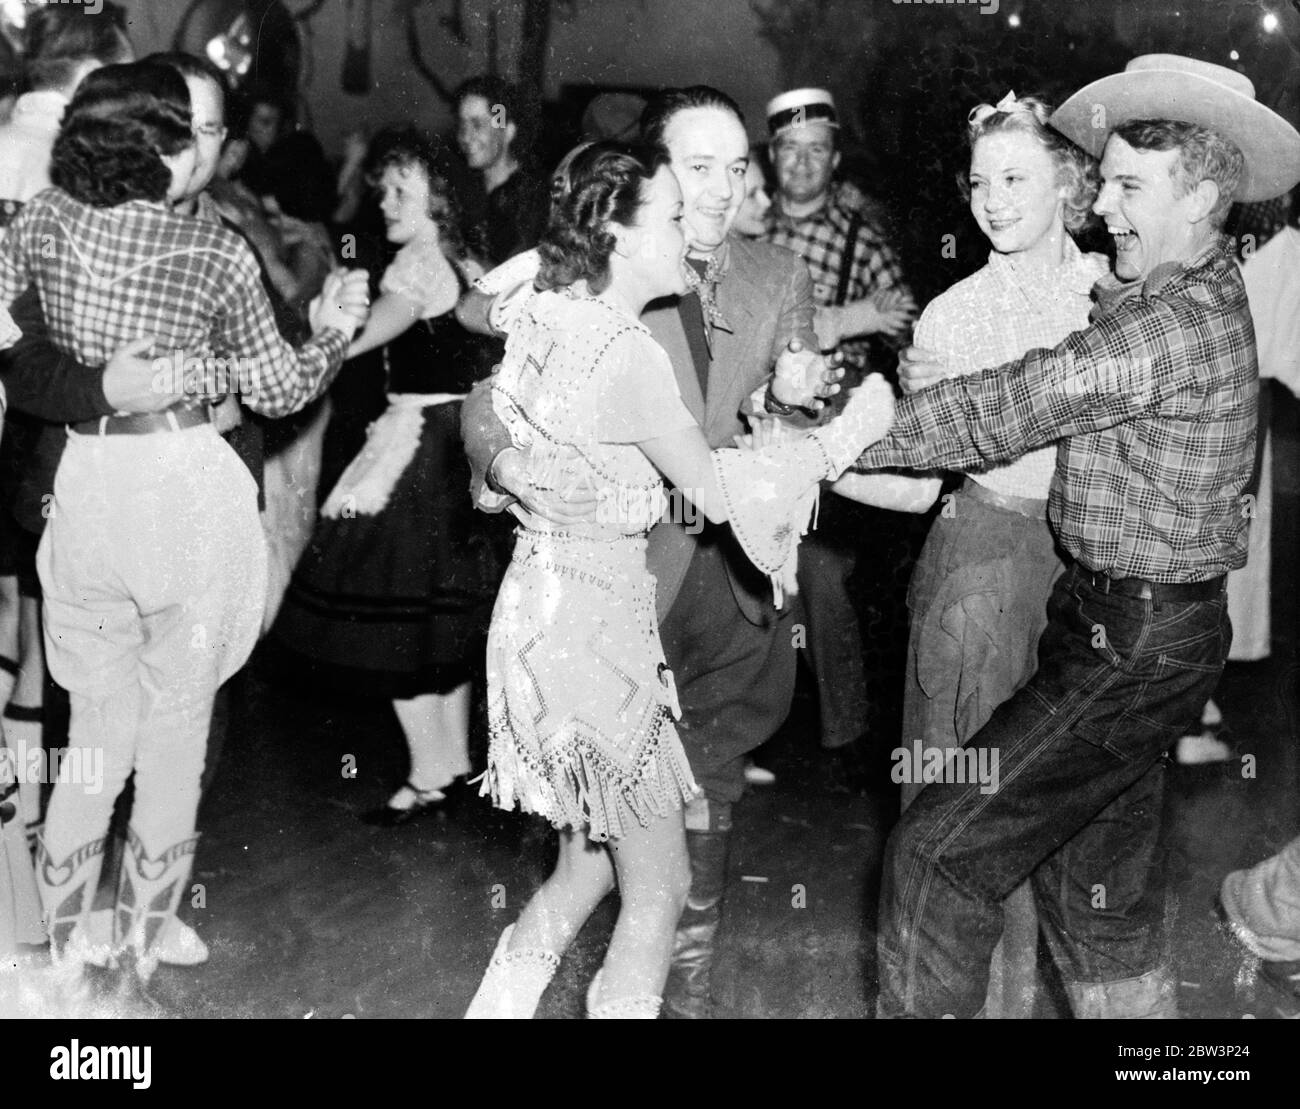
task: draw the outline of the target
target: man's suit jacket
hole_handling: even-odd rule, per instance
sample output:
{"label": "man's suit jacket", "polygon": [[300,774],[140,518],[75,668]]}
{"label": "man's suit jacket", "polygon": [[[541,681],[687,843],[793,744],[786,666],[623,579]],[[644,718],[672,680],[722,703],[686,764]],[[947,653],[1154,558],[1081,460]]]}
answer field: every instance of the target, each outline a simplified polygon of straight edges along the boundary
{"label": "man's suit jacket", "polygon": [[[728,327],[713,327],[706,403],[674,297],[649,305],[641,319],[669,355],[682,398],[699,423],[711,447],[729,446],[743,429],[741,414],[751,393],[765,383],[780,353],[791,339],[799,339],[809,351],[819,349],[812,324],[814,307],[812,282],[805,262],[791,251],[763,242],[731,238],[724,248],[727,252],[716,293],[716,304]],[[689,529],[680,513],[672,514],[650,532],[647,565],[657,580],[657,609],[661,622],[673,603],[688,568],[700,531],[699,524]],[[490,381],[481,383],[465,407],[464,438],[472,469],[471,493],[480,507],[504,507],[504,501],[485,489],[482,479],[486,468],[499,449],[509,445],[508,435],[485,404]],[[729,543],[728,566],[734,600],[751,623],[762,624],[775,615],[769,581],[748,563],[734,541]],[[704,534],[714,530],[704,523]]]}
{"label": "man's suit jacket", "polygon": [[[641,319],[669,355],[683,400],[700,425],[711,448],[733,445],[733,438],[744,431],[741,415],[751,394],[766,382],[782,349],[795,337],[813,352],[819,349],[812,325],[814,307],[812,282],[805,262],[791,251],[763,242],[734,238],[728,241],[724,273],[717,285],[716,304],[730,329],[712,328],[707,400],[703,396],[675,298],[650,305]],[[693,529],[682,522],[684,512],[672,513],[650,533],[647,561],[657,580],[657,607],[661,621],[672,605],[691,561],[703,517],[697,513]],[[762,624],[774,615],[770,582],[747,561],[734,542],[728,542],[727,563],[734,599],[751,623]]]}

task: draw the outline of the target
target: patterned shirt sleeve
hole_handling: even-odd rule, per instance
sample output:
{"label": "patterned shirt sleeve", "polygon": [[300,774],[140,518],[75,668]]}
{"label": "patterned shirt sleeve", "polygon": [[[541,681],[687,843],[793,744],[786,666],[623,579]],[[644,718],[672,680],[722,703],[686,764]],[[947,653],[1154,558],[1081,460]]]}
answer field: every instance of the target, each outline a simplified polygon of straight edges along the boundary
{"label": "patterned shirt sleeve", "polygon": [[297,349],[284,340],[277,329],[271,307],[262,286],[257,265],[246,245],[241,240],[236,266],[238,278],[232,282],[230,297],[214,328],[216,345],[238,360],[238,376],[242,402],[253,410],[270,417],[282,417],[300,411],[326,389],[342,363],[348,344],[343,332],[330,327]]}
{"label": "patterned shirt sleeve", "polygon": [[860,298],[881,290],[895,288],[906,290],[906,285],[900,260],[880,229],[870,220],[865,220],[854,248],[854,282],[851,287],[857,289]]}
{"label": "patterned shirt sleeve", "polygon": [[32,274],[27,262],[25,231],[31,220],[32,205],[28,205],[18,215],[0,240],[0,306],[8,307],[32,284]]}
{"label": "patterned shirt sleeve", "polygon": [[854,466],[858,469],[944,467],[960,471],[1007,461],[1061,438],[1102,430],[1154,411],[1173,394],[1194,385],[1194,352],[1188,349],[1191,327],[1169,303],[1153,298],[1127,304],[1105,320],[1072,334],[1054,349],[1033,349],[1019,360],[962,377],[948,379],[898,402],[895,425],[888,436],[866,451]]}

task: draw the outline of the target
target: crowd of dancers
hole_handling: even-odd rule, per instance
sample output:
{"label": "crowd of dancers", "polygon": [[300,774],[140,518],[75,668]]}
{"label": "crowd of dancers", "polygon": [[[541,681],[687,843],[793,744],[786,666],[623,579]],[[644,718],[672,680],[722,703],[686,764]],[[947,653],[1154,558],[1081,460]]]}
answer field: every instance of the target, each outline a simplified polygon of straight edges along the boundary
{"label": "crowd of dancers", "polygon": [[[1146,56],[1055,106],[1010,92],[969,111],[966,194],[990,261],[917,312],[875,202],[838,175],[840,122],[829,92],[798,88],[771,100],[758,149],[734,100],[707,84],[669,90],[587,121],[590,136],[546,174],[519,153],[530,110],[510,84],[480,77],[458,89],[456,147],[407,128],[351,143],[336,173],[273,97],[246,94],[243,134],[228,135],[226,76],[205,60],[174,53],[135,60],[122,21],[106,19],[46,6],[28,20],[28,90],[0,132],[0,293],[9,468],[0,603],[6,751],[40,747],[43,666],[69,697],[68,750],[103,768],[95,783],[65,772],[48,795],[14,769],[0,781],[0,951],[49,945],[26,969],[24,993],[75,1012],[108,995],[150,1005],[146,985],[159,964],[204,962],[203,941],[176,916],[197,848],[196,812],[220,743],[223,689],[265,634],[345,685],[390,699],[410,749],[409,777],[366,822],[397,828],[467,792],[544,817],[560,834],[556,867],[496,943],[466,1016],[528,1018],[588,915],[617,888],[618,923],[587,997],[588,1017],[708,1016],[734,809],[755,771],[748,758],[789,716],[801,641],[818,680],[824,742],[861,776],[866,673],[848,577],[867,536],[859,508],[929,512],[948,472],[968,475],[935,520],[911,580],[903,742],[919,753],[887,851],[879,919],[880,1016],[1030,1016],[1038,933],[1045,934],[1076,1016],[1176,1016],[1157,844],[1164,755],[1200,716],[1228,656],[1227,574],[1246,563],[1259,365],[1246,284],[1221,232],[1233,202],[1280,197],[1300,181],[1300,136],[1235,71],[1173,55]],[[354,459],[311,497],[286,498],[264,441],[326,394],[344,362],[370,358],[387,396]],[[1294,851],[1225,883],[1223,906],[1238,936],[1292,982],[1300,932],[1284,911],[1300,879]],[[481,674],[490,734],[486,767],[471,763],[470,710]],[[1074,236],[1099,218],[1114,238],[1115,260],[1076,247]],[[123,847],[114,849],[111,813],[129,778],[134,789]],[[994,779],[950,772],[960,765],[996,767]]]}

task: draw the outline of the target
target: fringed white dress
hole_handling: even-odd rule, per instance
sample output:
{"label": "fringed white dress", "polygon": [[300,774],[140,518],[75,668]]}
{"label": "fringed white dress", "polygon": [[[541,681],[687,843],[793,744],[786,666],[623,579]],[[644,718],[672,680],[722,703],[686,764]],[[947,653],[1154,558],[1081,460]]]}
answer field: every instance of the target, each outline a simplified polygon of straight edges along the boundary
{"label": "fringed white dress", "polygon": [[655,614],[655,580],[646,567],[646,536],[666,508],[663,480],[635,444],[696,425],[677,389],[669,358],[639,321],[600,299],[527,289],[498,308],[497,321],[509,334],[504,360],[493,382],[493,407],[519,447],[532,447],[535,486],[578,481],[599,494],[596,520],[562,531],[516,504],[511,510],[519,521],[513,558],[498,595],[489,630],[487,662],[490,744],[482,790],[500,807],[536,812],[559,828],[585,829],[590,839],[602,842],[679,808],[698,792],[673,721],[677,713],[672,677],[666,667]]}

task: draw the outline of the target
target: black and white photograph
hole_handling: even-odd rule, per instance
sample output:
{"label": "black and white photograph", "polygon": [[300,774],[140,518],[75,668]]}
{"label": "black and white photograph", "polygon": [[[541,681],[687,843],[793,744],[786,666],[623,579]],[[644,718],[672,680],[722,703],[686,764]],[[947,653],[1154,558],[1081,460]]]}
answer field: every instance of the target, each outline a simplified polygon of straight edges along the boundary
{"label": "black and white photograph", "polygon": [[[1248,1083],[1258,1022],[1300,1019],[1300,734],[1297,671],[1300,457],[1300,0],[0,0],[0,1017],[62,1030],[28,1054],[35,1076],[150,1085],[143,1020],[221,1020],[249,1039],[269,1020],[994,1020],[1106,1022],[1109,1047],[1090,1049],[1108,1082]],[[900,1051],[931,1034],[896,1025]]]}

